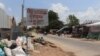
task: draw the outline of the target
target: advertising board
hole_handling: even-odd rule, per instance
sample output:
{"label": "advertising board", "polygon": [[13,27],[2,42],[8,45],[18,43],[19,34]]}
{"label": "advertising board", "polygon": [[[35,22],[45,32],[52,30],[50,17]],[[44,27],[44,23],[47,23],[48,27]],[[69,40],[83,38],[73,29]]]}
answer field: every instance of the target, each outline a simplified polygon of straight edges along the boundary
{"label": "advertising board", "polygon": [[28,7],[27,12],[26,25],[29,26],[47,26],[48,24],[48,10],[46,9],[39,9],[29,8]]}

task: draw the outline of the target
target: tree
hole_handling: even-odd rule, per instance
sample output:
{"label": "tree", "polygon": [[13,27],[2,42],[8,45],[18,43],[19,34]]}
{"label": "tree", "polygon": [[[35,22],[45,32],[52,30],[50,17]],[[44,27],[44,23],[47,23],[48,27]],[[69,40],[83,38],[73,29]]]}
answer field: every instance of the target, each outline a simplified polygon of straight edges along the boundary
{"label": "tree", "polygon": [[21,22],[17,25],[20,27],[21,31],[26,31],[27,29],[27,27],[22,23],[24,22]]}
{"label": "tree", "polygon": [[55,20],[58,20],[59,16],[58,18],[58,14],[51,10],[48,12],[49,23]]}
{"label": "tree", "polygon": [[73,15],[69,15],[67,19],[69,27],[70,26],[74,26],[79,25],[79,19],[77,19],[77,17]]}
{"label": "tree", "polygon": [[59,29],[63,26],[63,22],[59,20],[58,14],[51,10],[48,12],[49,23],[48,28],[51,29]]}

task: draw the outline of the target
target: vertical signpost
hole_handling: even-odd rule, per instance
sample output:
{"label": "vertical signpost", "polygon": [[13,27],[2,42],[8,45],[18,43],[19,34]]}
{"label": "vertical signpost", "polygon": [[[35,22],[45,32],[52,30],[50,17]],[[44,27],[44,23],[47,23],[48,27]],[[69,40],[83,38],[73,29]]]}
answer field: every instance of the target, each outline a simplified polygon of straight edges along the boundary
{"label": "vertical signpost", "polygon": [[48,24],[48,10],[46,9],[39,9],[29,8],[28,7],[27,12],[26,25],[29,26],[37,26],[35,27],[40,26],[41,27],[49,25]]}

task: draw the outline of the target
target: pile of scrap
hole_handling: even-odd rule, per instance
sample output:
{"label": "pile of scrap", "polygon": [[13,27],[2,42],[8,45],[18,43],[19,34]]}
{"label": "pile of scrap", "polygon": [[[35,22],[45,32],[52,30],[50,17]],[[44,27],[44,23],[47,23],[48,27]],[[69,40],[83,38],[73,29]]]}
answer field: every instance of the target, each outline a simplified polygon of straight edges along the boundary
{"label": "pile of scrap", "polygon": [[45,40],[44,41],[43,37],[38,37],[40,38],[37,38],[33,40],[35,43],[39,43],[43,45],[46,45],[47,44]]}
{"label": "pile of scrap", "polygon": [[[71,55],[67,55],[69,54],[65,52],[58,47],[54,44],[47,41],[45,41],[43,37],[35,38],[35,36],[18,36],[16,40],[12,40],[8,37],[5,39],[0,40],[0,56],[28,56],[26,55],[33,56],[59,56],[57,55],[62,56],[66,56],[66,55],[70,56]],[[52,55],[49,55],[50,54]]]}
{"label": "pile of scrap", "polygon": [[[0,40],[0,53],[1,51],[0,56],[26,56],[25,50],[24,52],[22,45],[22,42],[20,41],[21,39],[18,41],[20,42],[17,42],[18,39],[15,40],[17,41],[12,40],[10,40],[10,37],[8,37],[5,39]],[[18,38],[19,38],[19,37],[18,36]]]}

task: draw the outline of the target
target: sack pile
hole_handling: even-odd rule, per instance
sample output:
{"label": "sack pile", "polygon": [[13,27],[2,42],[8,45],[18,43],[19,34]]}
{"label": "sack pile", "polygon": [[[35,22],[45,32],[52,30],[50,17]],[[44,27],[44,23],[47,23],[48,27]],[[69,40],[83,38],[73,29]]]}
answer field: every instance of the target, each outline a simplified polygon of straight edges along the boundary
{"label": "sack pile", "polygon": [[0,56],[27,56],[23,47],[23,44],[26,44],[26,42],[25,38],[21,37],[19,37],[14,41],[10,40],[9,42],[7,39],[0,40]]}

